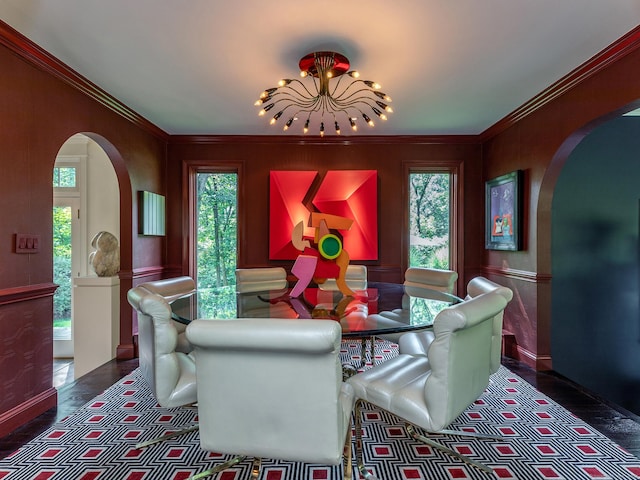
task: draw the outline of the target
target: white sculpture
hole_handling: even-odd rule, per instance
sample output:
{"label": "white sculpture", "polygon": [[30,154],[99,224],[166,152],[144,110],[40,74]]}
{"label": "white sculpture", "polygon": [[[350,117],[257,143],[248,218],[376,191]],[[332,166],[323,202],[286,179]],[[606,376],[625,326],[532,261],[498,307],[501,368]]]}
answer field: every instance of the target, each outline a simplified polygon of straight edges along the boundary
{"label": "white sculpture", "polygon": [[116,275],[120,268],[120,261],[118,241],[114,235],[105,231],[101,231],[95,235],[92,240],[91,244],[96,250],[89,255],[89,262],[98,277],[108,277]]}

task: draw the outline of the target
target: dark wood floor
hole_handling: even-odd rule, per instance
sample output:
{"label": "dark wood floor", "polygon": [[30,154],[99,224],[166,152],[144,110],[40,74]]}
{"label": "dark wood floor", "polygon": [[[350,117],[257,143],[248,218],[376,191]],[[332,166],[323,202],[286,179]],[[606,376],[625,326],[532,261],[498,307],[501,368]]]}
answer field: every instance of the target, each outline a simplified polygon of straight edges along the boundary
{"label": "dark wood floor", "polygon": [[0,458],[4,458],[21,446],[34,438],[58,421],[64,418],[83,406],[100,393],[106,389],[138,367],[138,359],[125,361],[112,361],[73,382],[66,383],[58,389],[58,406],[46,412],[22,427],[18,429],[11,434],[0,439]]}
{"label": "dark wood floor", "polygon": [[[608,403],[573,383],[552,372],[537,372],[513,360],[504,358],[503,364],[545,394],[640,459],[640,417]],[[58,392],[59,400],[57,408],[52,409],[8,436],[0,439],[0,459],[5,457],[38,435],[59,420],[72,413],[138,366],[137,360],[121,361],[114,360],[75,381],[60,387]]]}

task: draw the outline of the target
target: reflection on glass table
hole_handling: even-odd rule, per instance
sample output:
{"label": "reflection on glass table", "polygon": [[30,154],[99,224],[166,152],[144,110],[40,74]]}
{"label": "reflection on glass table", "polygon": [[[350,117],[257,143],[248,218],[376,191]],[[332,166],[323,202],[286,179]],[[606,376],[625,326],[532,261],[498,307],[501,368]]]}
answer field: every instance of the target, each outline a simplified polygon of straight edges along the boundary
{"label": "reflection on glass table", "polygon": [[262,292],[236,293],[234,286],[211,289],[203,289],[174,301],[171,305],[173,318],[183,324],[197,318],[209,319],[266,318],[315,319],[340,321],[344,338],[359,338],[412,331],[430,326],[439,311],[463,300],[458,297],[427,288],[405,287],[400,284],[369,282],[368,288],[356,291],[354,296],[345,296],[339,291],[322,290],[316,287],[308,287],[300,297],[289,297],[290,288]]}

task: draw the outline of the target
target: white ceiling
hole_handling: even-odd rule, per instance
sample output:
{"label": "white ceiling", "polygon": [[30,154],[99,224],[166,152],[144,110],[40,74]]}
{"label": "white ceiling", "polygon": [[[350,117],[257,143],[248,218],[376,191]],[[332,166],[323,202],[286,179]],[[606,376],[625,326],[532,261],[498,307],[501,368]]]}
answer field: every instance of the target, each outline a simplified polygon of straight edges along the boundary
{"label": "white ceiling", "polygon": [[[640,0],[234,0],[0,0],[0,19],[169,134],[278,134],[282,130],[268,124],[253,104],[262,90],[275,85],[280,78],[297,76],[299,58],[312,51],[328,49],[344,53],[364,77],[378,81],[393,99],[394,114],[372,129],[360,127],[359,134],[396,135],[479,134],[640,24]],[[284,135],[301,133],[293,127]]]}

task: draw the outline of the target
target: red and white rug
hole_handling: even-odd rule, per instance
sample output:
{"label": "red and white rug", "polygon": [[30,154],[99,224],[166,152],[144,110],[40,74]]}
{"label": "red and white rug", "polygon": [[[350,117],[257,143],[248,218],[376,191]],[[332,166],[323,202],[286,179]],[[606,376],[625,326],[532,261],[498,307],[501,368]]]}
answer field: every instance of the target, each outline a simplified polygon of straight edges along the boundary
{"label": "red and white rug", "polygon": [[[136,370],[77,411],[0,462],[0,480],[182,480],[228,458],[200,450],[197,431],[141,450],[134,448],[137,443],[194,423],[197,417],[196,408],[163,409],[158,406],[144,380]],[[640,460],[630,454],[503,367],[491,378],[491,383],[481,398],[456,421],[452,428],[474,428],[481,432],[502,435],[505,441],[468,439],[440,436],[437,441],[494,468],[494,478],[520,480],[640,479]],[[418,480],[489,479],[493,477],[408,438],[400,419],[372,407],[367,410],[364,424],[364,447],[367,467],[382,480]],[[263,460],[261,480],[337,480],[342,478],[341,467]],[[250,478],[250,460],[211,477],[218,480],[237,480]],[[359,362],[360,343],[343,343],[343,361]],[[379,341],[376,346],[377,362],[395,354],[395,346]]]}

